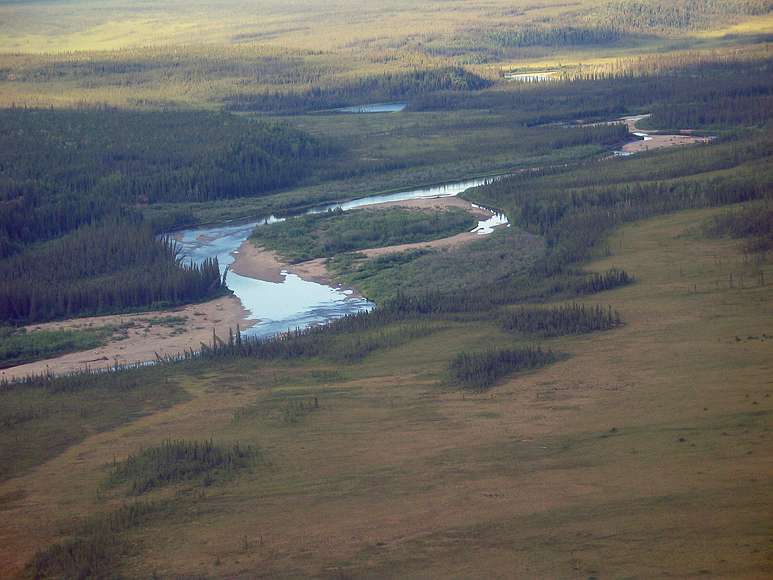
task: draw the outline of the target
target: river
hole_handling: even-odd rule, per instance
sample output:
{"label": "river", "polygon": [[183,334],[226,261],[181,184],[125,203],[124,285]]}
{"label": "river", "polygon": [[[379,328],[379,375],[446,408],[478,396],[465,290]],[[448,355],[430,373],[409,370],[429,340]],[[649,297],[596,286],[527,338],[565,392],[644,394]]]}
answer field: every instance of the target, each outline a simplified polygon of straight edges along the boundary
{"label": "river", "polygon": [[[266,337],[290,330],[321,324],[348,314],[373,309],[373,303],[355,294],[352,290],[336,285],[328,285],[302,279],[297,274],[285,273],[282,282],[271,282],[252,278],[229,272],[227,279],[228,286],[249,313],[248,319],[258,321],[243,333],[248,336]],[[190,229],[180,232],[176,237],[186,258],[197,262],[216,257],[222,270],[234,262],[234,254],[255,228],[293,218],[272,216],[241,224]],[[362,198],[350,201],[323,205],[310,209],[306,213],[320,213],[335,209],[346,211],[384,203],[417,199],[455,196],[470,188],[490,182],[496,178],[481,178],[454,183]],[[480,222],[472,231],[481,235],[490,234],[496,227],[509,224],[503,214],[496,214]]]}
{"label": "river", "polygon": [[[305,280],[296,274],[283,272],[283,280],[279,282],[264,281],[229,272],[227,284],[249,313],[248,320],[258,321],[243,334],[264,337],[295,329],[324,323],[347,314],[373,309],[374,304],[347,288]],[[234,262],[234,255],[256,227],[293,218],[271,215],[255,221],[233,225],[185,230],[177,236],[186,257],[198,262],[217,256],[222,270]],[[334,209],[349,210],[385,203],[417,199],[455,196],[470,188],[487,183],[498,178],[490,177],[367,197],[341,203],[326,204],[310,209],[305,213],[319,213]],[[637,130],[636,123],[649,115],[620,118],[639,139],[627,145],[615,155],[631,155],[648,149],[647,145],[665,147],[706,141],[710,138],[673,135],[656,136]],[[497,214],[480,222],[472,231],[481,235],[490,234],[498,226],[509,225],[505,215]],[[384,112],[401,109],[403,102],[352,107],[350,112]],[[661,137],[663,142],[654,142]]]}

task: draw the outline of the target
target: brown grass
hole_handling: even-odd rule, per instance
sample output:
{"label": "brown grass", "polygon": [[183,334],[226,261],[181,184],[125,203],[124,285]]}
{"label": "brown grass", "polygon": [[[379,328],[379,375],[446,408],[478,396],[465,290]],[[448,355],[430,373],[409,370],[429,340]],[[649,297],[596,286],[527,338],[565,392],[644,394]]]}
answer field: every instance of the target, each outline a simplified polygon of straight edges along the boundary
{"label": "brown grass", "polygon": [[[626,226],[609,240],[613,255],[594,262],[594,270],[619,266],[637,275],[637,284],[593,298],[619,309],[627,325],[613,332],[546,341],[553,348],[571,353],[569,359],[476,396],[439,388],[437,379],[452,352],[505,342],[505,337],[487,325],[469,324],[370,356],[362,363],[329,375],[331,369],[234,366],[183,380],[195,399],[109,433],[94,436],[26,476],[0,485],[4,515],[0,529],[0,560],[9,573],[18,572],[26,558],[61,535],[61,527],[92,511],[110,509],[94,497],[108,461],[166,437],[258,441],[272,468],[208,492],[189,507],[142,530],[141,553],[125,563],[128,576],[168,575],[228,577],[532,577],[536,578],[706,576],[762,578],[772,575],[770,534],[773,406],[773,347],[770,311],[773,287],[751,284],[756,265],[744,261],[735,242],[699,239],[695,227],[713,211],[692,211]],[[271,410],[291,396],[319,396],[320,409],[290,427],[272,420]],[[268,411],[234,423],[234,411],[248,404]],[[728,288],[729,273],[745,274],[746,288]]]}

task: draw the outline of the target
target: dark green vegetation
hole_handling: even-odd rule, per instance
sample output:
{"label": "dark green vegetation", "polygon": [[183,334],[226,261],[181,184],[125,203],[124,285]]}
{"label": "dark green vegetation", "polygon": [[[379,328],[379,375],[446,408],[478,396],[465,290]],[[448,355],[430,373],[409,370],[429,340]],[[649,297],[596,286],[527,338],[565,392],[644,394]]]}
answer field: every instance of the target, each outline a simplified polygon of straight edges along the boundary
{"label": "dark green vegetation", "polygon": [[193,266],[181,263],[175,244],[153,237],[158,229],[188,218],[173,214],[167,224],[146,224],[135,208],[163,201],[196,201],[251,193],[258,194],[295,183],[323,153],[314,139],[286,127],[223,115],[199,113],[137,113],[105,109],[68,111],[8,109],[0,113],[0,320],[16,323],[137,308],[152,308],[210,298],[225,291],[216,262]]}
{"label": "dark green vegetation", "polygon": [[269,90],[259,93],[243,93],[226,97],[225,106],[226,110],[264,112],[290,114],[372,103],[406,100],[421,94],[429,94],[441,91],[460,91],[479,90],[490,86],[490,82],[460,67],[421,69],[408,72],[389,73],[360,77],[353,81],[343,81],[332,85],[322,82],[317,86],[301,91],[280,92],[276,90]]}
{"label": "dark green vegetation", "polygon": [[293,262],[332,256],[361,249],[435,240],[470,230],[476,223],[475,218],[467,211],[457,208],[431,212],[410,210],[399,208],[389,208],[384,210],[366,209],[346,213],[340,210],[294,218],[287,221],[256,228],[250,239],[257,245],[277,252],[285,258]]}
{"label": "dark green vegetation", "polygon": [[249,195],[260,195],[295,183],[312,169],[315,160],[324,155],[319,143],[303,133],[278,124],[261,122],[228,115],[191,112],[133,112],[107,109],[51,110],[6,109],[0,112],[0,192],[3,210],[0,214],[0,257],[11,255],[30,243],[53,238],[120,213],[119,208],[163,202],[192,202]]}
{"label": "dark green vegetation", "polygon": [[[611,161],[600,167],[560,167],[519,174],[467,192],[466,197],[486,205],[506,209],[515,224],[545,240],[547,250],[534,263],[528,276],[515,276],[480,294],[493,303],[509,303],[526,300],[544,300],[551,297],[579,295],[630,282],[630,277],[624,272],[613,272],[590,280],[576,266],[600,250],[599,245],[612,227],[619,224],[681,209],[717,206],[770,197],[773,193],[772,154],[770,137],[766,132],[752,133],[744,138],[730,138],[713,146],[656,152],[633,158]],[[453,303],[466,302],[464,298],[447,299]]]}
{"label": "dark green vegetation", "polygon": [[[69,111],[16,109],[0,112],[3,146],[0,186],[4,211],[0,215],[0,269],[6,274],[0,298],[0,320],[17,323],[139,308],[153,308],[205,299],[223,292],[209,265],[198,271],[177,260],[175,249],[153,236],[164,229],[223,215],[242,216],[253,211],[288,210],[355,194],[358,184],[374,187],[370,176],[377,176],[386,184],[403,184],[407,178],[447,177],[443,155],[423,150],[391,153],[386,160],[347,151],[347,140],[319,139],[285,126],[225,114],[129,112],[106,109]],[[501,167],[503,150],[511,149],[510,155],[524,155],[588,157],[624,140],[627,133],[623,127],[520,129],[489,143],[489,130],[484,125],[478,154],[484,159],[494,152],[493,163]],[[275,188],[295,184],[300,180],[317,184],[318,191],[268,195]],[[463,128],[466,121],[443,125],[441,140]],[[462,146],[454,156],[469,155],[469,144]],[[358,181],[339,189],[339,184],[354,176]],[[227,204],[210,201],[239,196]],[[402,174],[407,167],[420,173]]]}
{"label": "dark green vegetation", "polygon": [[324,153],[317,142],[301,132],[282,126],[222,114],[194,113],[141,113],[101,109],[68,111],[8,109],[0,112],[0,320],[15,323],[42,321],[60,317],[166,306],[211,298],[226,291],[216,261],[195,266],[182,263],[174,243],[155,238],[157,230],[191,219],[184,214],[169,214],[165,223],[147,223],[139,211],[143,206],[172,201],[195,201],[261,194],[296,183]]}
{"label": "dark green vegetation", "polygon": [[[4,200],[18,212],[12,217],[4,216],[4,238],[25,241],[20,236],[25,233],[38,239],[72,229],[68,223],[42,219],[46,212],[65,204],[78,218],[74,225],[89,221],[97,211],[110,212],[115,204],[153,204],[161,202],[196,202],[264,194],[296,183],[314,168],[314,163],[326,154],[324,147],[310,136],[284,125],[225,114],[194,112],[137,112],[107,109],[51,110],[17,108],[0,111]],[[29,212],[41,222],[23,230],[17,220]]]}
{"label": "dark green vegetation", "polygon": [[201,264],[184,264],[179,256],[179,250],[173,240],[157,240],[147,225],[117,220],[109,220],[96,225],[86,225],[60,238],[38,245],[0,261],[0,320],[13,323],[28,323],[87,314],[101,314],[143,308],[155,308],[195,301],[224,294],[227,290],[216,260],[208,260]]}
{"label": "dark green vegetation", "polygon": [[611,329],[622,324],[619,313],[609,308],[605,309],[600,306],[588,307],[583,304],[573,303],[571,304],[548,308],[529,308],[521,307],[504,315],[502,321],[503,328],[508,331],[542,335],[546,337],[580,334]]}
{"label": "dark green vegetation", "polygon": [[115,327],[88,328],[75,330],[39,330],[32,332],[12,327],[0,327],[0,368],[22,364],[67,353],[92,349],[102,345],[113,335]]}
{"label": "dark green vegetation", "polygon": [[494,385],[497,380],[511,373],[539,368],[555,362],[559,357],[550,350],[545,351],[540,346],[534,347],[530,346],[524,348],[489,350],[482,352],[461,352],[449,362],[450,379],[452,383],[463,387],[478,390],[484,390]]}
{"label": "dark green vegetation", "polygon": [[155,411],[169,407],[186,399],[186,394],[171,377],[169,369],[151,368],[126,370],[119,372],[83,372],[63,377],[37,376],[21,382],[0,384],[0,480],[8,479],[52,458],[93,433],[111,429]]}
{"label": "dark green vegetation", "polygon": [[199,351],[184,353],[178,357],[170,357],[169,362],[203,359],[253,358],[263,360],[285,360],[323,358],[339,363],[356,363],[377,350],[393,348],[445,329],[445,325],[441,322],[422,320],[411,320],[400,311],[379,309],[371,313],[362,312],[340,318],[322,326],[310,327],[265,338],[243,337],[238,333],[230,333],[227,342],[215,336],[211,345],[203,345]]}
{"label": "dark green vegetation", "polygon": [[186,482],[197,482],[203,486],[209,486],[217,481],[233,477],[237,472],[250,468],[258,458],[258,451],[251,446],[241,446],[237,443],[229,446],[217,445],[212,441],[196,441],[166,440],[158,446],[144,449],[115,465],[107,482],[108,486],[126,486],[129,495],[141,495],[161,487]]}
{"label": "dark green vegetation", "polygon": [[[454,295],[470,303],[472,308],[476,308],[472,303],[487,299],[483,292],[475,292],[464,299],[464,293],[473,289],[487,287],[492,289],[498,286],[497,282],[509,276],[526,275],[545,247],[541,239],[510,227],[450,251],[439,251],[424,249],[388,254],[364,261],[358,259],[356,254],[336,257],[328,267],[347,283],[355,286],[371,299],[382,305],[399,296],[401,301],[408,296],[412,305],[420,296],[422,302],[430,302],[438,298],[440,293],[446,296]],[[427,305],[423,306],[413,305],[408,308],[430,309],[434,307]]]}
{"label": "dark green vegetation", "polygon": [[[339,257],[330,264],[342,279],[357,286],[381,304],[400,292],[415,297],[426,292],[441,293],[454,309],[481,308],[461,305],[543,300],[551,296],[571,298],[629,282],[628,274],[613,272],[590,279],[574,266],[588,257],[607,232],[618,223],[681,209],[736,203],[770,196],[771,143],[766,125],[771,109],[770,59],[716,58],[688,54],[640,61],[637,69],[624,68],[616,73],[561,82],[454,95],[437,95],[415,101],[413,105],[510,111],[526,125],[563,121],[591,120],[635,111],[639,107],[656,108],[649,123],[654,126],[688,126],[663,124],[695,121],[692,111],[704,111],[700,126],[721,129],[722,138],[713,146],[649,153],[641,157],[611,161],[601,166],[571,161],[522,172],[463,194],[473,201],[503,210],[522,231],[511,229],[454,252],[417,252],[381,257],[365,262],[354,257]],[[683,110],[682,117],[665,118],[666,111]],[[547,248],[541,257],[539,240],[544,240]]]}
{"label": "dark green vegetation", "polygon": [[115,576],[115,568],[121,557],[126,555],[130,547],[125,538],[126,533],[169,511],[169,505],[164,503],[136,502],[124,506],[116,511],[90,518],[79,528],[72,539],[54,545],[37,553],[26,569],[28,574],[35,578],[107,578]]}
{"label": "dark green vegetation", "polygon": [[769,252],[773,247],[773,209],[768,199],[762,202],[751,203],[743,207],[734,209],[712,219],[704,228],[706,234],[715,237],[729,236],[733,238],[746,240],[744,250],[751,254]]}

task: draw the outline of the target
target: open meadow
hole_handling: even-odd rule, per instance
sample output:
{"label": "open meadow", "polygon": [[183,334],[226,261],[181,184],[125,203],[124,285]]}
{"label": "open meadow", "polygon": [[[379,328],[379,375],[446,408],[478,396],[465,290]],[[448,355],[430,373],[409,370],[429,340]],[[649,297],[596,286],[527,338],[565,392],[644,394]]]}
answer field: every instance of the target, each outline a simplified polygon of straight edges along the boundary
{"label": "open meadow", "polygon": [[109,0],[0,1],[0,578],[584,578],[771,578],[773,571],[773,38],[773,0],[332,0],[226,0],[218,3]]}

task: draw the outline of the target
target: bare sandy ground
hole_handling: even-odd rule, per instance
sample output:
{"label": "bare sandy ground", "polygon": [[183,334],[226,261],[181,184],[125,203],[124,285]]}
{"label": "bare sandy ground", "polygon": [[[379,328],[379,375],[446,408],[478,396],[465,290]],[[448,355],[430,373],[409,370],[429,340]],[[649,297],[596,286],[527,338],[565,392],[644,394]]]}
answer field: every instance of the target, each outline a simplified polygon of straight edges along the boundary
{"label": "bare sandy ground", "polygon": [[629,153],[637,153],[651,150],[702,143],[708,143],[712,138],[681,134],[677,135],[665,135],[649,133],[649,139],[628,143],[622,147],[622,151]]}
{"label": "bare sandy ground", "polygon": [[235,273],[239,275],[275,283],[283,282],[284,278],[282,271],[287,270],[289,266],[286,262],[283,262],[277,253],[273,251],[263,249],[256,247],[249,239],[244,241],[237,251],[233,253],[235,260],[230,268],[231,272]]}
{"label": "bare sandy ground", "polygon": [[[293,273],[304,279],[321,283],[330,283],[331,275],[326,266],[326,258],[319,258],[294,264],[290,264],[282,259],[276,252],[256,247],[247,239],[235,254],[236,258],[230,269],[237,274],[272,282],[281,282],[284,278],[283,272]],[[424,210],[434,209],[439,210],[455,207],[467,210],[477,218],[487,219],[493,215],[491,211],[478,207],[463,199],[456,197],[444,197],[388,202],[367,207],[374,208],[402,207]],[[432,241],[411,243],[358,250],[368,258],[420,248],[454,248],[481,238],[477,233],[464,232],[453,236]]]}
{"label": "bare sandy ground", "polygon": [[[646,132],[647,136],[646,140],[639,140],[628,143],[622,147],[622,151],[628,153],[638,153],[646,151],[672,147],[689,145],[699,143],[707,143],[711,141],[712,137],[700,137],[692,135],[693,130],[688,129],[679,132],[678,134],[662,134],[656,131],[652,132]],[[638,115],[640,116],[626,117],[623,120],[631,133],[641,132],[636,126],[639,121],[651,115]]]}
{"label": "bare sandy ground", "polygon": [[455,207],[467,210],[476,217],[485,219],[491,216],[492,212],[474,205],[470,202],[456,196],[451,197],[429,198],[389,202],[374,205],[368,207],[375,208],[400,207],[427,210],[440,210]]}
{"label": "bare sandy ground", "polygon": [[464,232],[453,236],[432,241],[411,243],[383,247],[366,249],[360,252],[369,258],[371,258],[384,255],[394,253],[423,248],[442,249],[454,248],[471,242],[480,239],[481,235],[469,232]]}
{"label": "bare sandy ground", "polygon": [[[157,354],[161,356],[177,354],[191,348],[197,349],[202,342],[210,344],[213,330],[220,336],[227,335],[228,329],[235,328],[238,323],[244,329],[256,322],[246,318],[248,314],[237,297],[227,296],[204,303],[189,305],[178,309],[131,314],[81,318],[28,326],[28,331],[45,330],[95,328],[111,325],[126,327],[125,337],[111,341],[103,347],[65,355],[1,370],[0,377],[11,379],[49,371],[62,374],[83,369],[87,366],[91,368],[106,368],[117,364],[127,364],[155,360]],[[185,318],[185,322],[163,324],[163,319],[174,319]]]}

